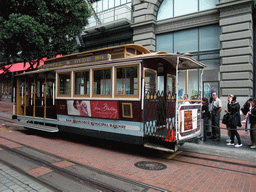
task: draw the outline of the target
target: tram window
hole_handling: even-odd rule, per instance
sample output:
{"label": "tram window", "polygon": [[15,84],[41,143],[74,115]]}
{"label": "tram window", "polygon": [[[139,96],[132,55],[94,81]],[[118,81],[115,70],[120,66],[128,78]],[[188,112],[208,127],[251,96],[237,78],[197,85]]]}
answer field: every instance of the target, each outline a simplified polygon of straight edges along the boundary
{"label": "tram window", "polygon": [[156,91],[156,81],[157,73],[155,71],[151,70],[147,70],[149,69],[145,70],[145,87],[146,91]]}
{"label": "tram window", "polygon": [[58,87],[58,96],[70,96],[71,92],[70,91],[70,87],[71,73],[60,73],[62,74],[58,74],[58,79],[59,77],[58,82],[59,86]]}
{"label": "tram window", "polygon": [[111,70],[110,68],[108,69],[94,70],[93,75],[94,75],[93,80],[94,80],[93,83],[94,87],[93,88],[93,95],[111,95]]}
{"label": "tram window", "polygon": [[168,75],[167,78],[167,90],[168,94],[173,95],[175,94],[175,76],[171,75]]}
{"label": "tram window", "polygon": [[89,71],[83,71],[81,72],[75,72],[75,91],[74,91],[76,96],[84,96],[89,95],[89,87],[90,89],[89,84],[90,84],[89,79]]}
{"label": "tram window", "polygon": [[134,55],[135,55],[135,49],[131,48],[127,48],[126,51]]}
{"label": "tram window", "polygon": [[133,66],[131,67],[119,67],[115,69],[116,74],[115,95],[138,95],[138,66]]}
{"label": "tram window", "polygon": [[115,59],[124,58],[124,53],[119,53],[115,54],[111,54],[111,59]]}

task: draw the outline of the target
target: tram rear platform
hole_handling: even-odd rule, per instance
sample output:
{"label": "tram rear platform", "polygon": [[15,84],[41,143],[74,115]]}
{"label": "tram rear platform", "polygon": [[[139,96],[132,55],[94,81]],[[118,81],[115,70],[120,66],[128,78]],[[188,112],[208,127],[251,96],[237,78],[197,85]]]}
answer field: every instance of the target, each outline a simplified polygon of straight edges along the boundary
{"label": "tram rear platform", "polygon": [[[200,141],[198,142],[185,143],[183,146],[179,147],[179,151],[187,151],[203,153],[211,153],[217,156],[230,155],[230,158],[234,158],[239,160],[250,161],[256,162],[255,155],[255,149],[250,149],[249,144],[250,146],[250,137],[245,130],[239,130],[239,134],[240,134],[243,146],[241,148],[237,149],[233,147],[226,145],[226,139],[228,139],[227,131],[224,124],[221,124],[221,141],[216,141],[209,139],[205,142]],[[0,101],[0,126],[3,128],[8,129],[8,127],[5,127],[5,120],[16,122],[13,120],[11,120],[13,109],[13,103],[9,102]],[[127,175],[133,173],[136,168],[133,164],[124,166],[128,169],[125,170]],[[118,169],[122,167],[122,162],[110,161],[105,162],[112,162],[114,168]],[[166,180],[164,172],[162,174],[158,172],[157,175],[160,180],[162,176],[163,181],[167,181]],[[152,175],[143,175],[146,177],[152,177]],[[234,150],[239,150],[239,153],[235,153]],[[14,173],[12,177],[17,177]],[[9,168],[5,165],[3,165],[7,169]],[[1,189],[1,180],[0,182],[0,191]],[[105,159],[111,158],[106,156]],[[14,187],[5,190],[10,190]],[[105,167],[103,165],[98,167]],[[3,174],[2,177],[6,177]],[[148,178],[144,178],[145,181]],[[109,171],[108,169],[104,171]],[[48,189],[41,190],[43,191]],[[22,176],[25,177],[27,176]]]}

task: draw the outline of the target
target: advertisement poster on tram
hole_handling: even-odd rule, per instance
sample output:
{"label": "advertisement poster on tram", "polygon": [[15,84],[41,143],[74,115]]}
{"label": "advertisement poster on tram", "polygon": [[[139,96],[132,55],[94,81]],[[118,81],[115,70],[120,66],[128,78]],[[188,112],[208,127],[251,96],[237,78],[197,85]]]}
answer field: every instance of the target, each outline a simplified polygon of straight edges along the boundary
{"label": "advertisement poster on tram", "polygon": [[180,119],[181,117],[181,132],[186,132],[197,128],[197,117],[198,113],[197,115],[198,110],[196,109],[191,109],[187,110],[183,110],[179,111],[181,112]]}
{"label": "advertisement poster on tram", "polygon": [[68,115],[85,116],[89,116],[89,117],[91,116],[90,101],[76,100],[68,100],[67,103]]}
{"label": "advertisement poster on tram", "polygon": [[92,101],[74,100],[69,100],[67,101],[68,115],[82,116],[85,117],[93,117],[104,118],[115,119],[119,119],[118,108],[117,102],[115,101]]}
{"label": "advertisement poster on tram", "polygon": [[116,101],[91,101],[91,111],[92,117],[108,118],[113,119],[119,119],[118,110],[118,106]]}

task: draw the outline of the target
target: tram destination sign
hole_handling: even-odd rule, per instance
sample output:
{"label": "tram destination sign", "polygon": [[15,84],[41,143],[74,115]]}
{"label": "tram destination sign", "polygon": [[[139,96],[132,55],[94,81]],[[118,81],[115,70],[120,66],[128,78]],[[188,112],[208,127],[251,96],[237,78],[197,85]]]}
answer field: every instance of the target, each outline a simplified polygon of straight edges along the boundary
{"label": "tram destination sign", "polygon": [[59,67],[70,65],[81,64],[95,62],[108,60],[112,57],[111,56],[110,54],[103,54],[101,55],[91,56],[77,59],[61,61],[62,62],[57,62],[43,65],[39,66],[39,69],[43,69]]}

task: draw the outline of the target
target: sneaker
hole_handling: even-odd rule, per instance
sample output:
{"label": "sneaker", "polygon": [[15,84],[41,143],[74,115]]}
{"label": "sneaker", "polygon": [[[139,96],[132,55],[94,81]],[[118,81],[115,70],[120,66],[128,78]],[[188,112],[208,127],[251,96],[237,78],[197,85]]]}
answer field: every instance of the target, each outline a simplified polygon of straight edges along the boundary
{"label": "sneaker", "polygon": [[236,144],[235,147],[238,147],[236,148],[241,147],[242,147],[242,144]]}
{"label": "sneaker", "polygon": [[226,145],[230,146],[235,144],[230,142],[226,144]]}
{"label": "sneaker", "polygon": [[256,145],[253,145],[249,147],[252,149],[256,149]]}
{"label": "sneaker", "polygon": [[229,143],[231,142],[231,139],[227,139],[226,142]]}

